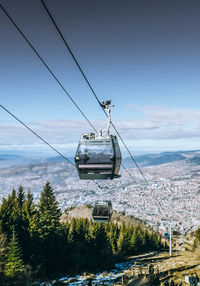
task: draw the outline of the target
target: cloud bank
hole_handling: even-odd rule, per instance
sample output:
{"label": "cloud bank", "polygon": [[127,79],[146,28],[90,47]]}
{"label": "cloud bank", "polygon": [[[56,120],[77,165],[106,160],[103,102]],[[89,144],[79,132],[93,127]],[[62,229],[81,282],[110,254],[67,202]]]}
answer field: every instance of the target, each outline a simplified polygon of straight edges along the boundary
{"label": "cloud bank", "polygon": [[[115,125],[122,136],[128,143],[130,147],[140,146],[142,141],[145,147],[145,141],[151,149],[151,144],[160,146],[169,144],[169,145],[178,140],[188,142],[193,145],[192,148],[198,145],[198,139],[200,136],[200,110],[178,109],[172,109],[162,106],[152,106],[140,107],[132,105],[127,107],[133,111],[133,118],[135,110],[139,111],[141,115],[139,118],[114,121]],[[31,128],[51,144],[62,145],[72,148],[76,146],[81,134],[84,133],[93,131],[89,125],[84,121],[74,120],[47,120],[45,121],[27,123]],[[37,145],[41,143],[37,138],[26,129],[24,127],[17,124],[7,124],[4,122],[0,122],[0,146],[27,145]],[[92,122],[97,129],[105,128],[106,120],[97,120]],[[187,149],[191,149],[189,145]],[[187,146],[183,146],[184,149]]]}

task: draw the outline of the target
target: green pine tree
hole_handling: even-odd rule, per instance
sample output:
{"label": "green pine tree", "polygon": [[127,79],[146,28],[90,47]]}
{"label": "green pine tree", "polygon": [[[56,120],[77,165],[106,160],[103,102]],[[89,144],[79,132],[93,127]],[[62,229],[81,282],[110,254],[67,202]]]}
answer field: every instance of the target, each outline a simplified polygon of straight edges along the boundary
{"label": "green pine tree", "polygon": [[21,250],[17,241],[14,229],[13,230],[13,235],[10,243],[8,247],[7,262],[6,260],[5,269],[5,275],[12,278],[17,277],[21,274],[22,274],[24,270],[24,266],[21,253]]}
{"label": "green pine tree", "polygon": [[117,252],[117,246],[118,232],[118,228],[117,224],[115,224],[111,222],[109,224],[109,228],[107,233],[109,241],[110,241],[110,243],[112,250],[112,254],[116,254]]}
{"label": "green pine tree", "polygon": [[34,216],[36,213],[35,204],[34,206],[33,200],[33,196],[30,191],[29,189],[28,192],[24,201],[23,205],[23,209],[24,215],[27,219],[29,222],[29,227],[30,229],[30,225],[31,223],[33,219],[34,221]]}
{"label": "green pine tree", "polygon": [[12,236],[13,228],[14,227],[16,235],[18,239],[18,242],[22,250],[23,258],[25,261],[28,255],[27,251],[27,247],[29,243],[29,237],[28,222],[26,216],[25,216],[22,208],[20,207],[22,206],[24,202],[23,195],[23,189],[24,188],[20,187],[19,192],[17,195],[15,189],[13,189],[11,195],[9,195],[7,199],[5,197],[3,200],[0,209],[0,222],[3,233],[7,236],[8,240],[10,240]]}
{"label": "green pine tree", "polygon": [[20,209],[21,210],[22,210],[23,202],[24,204],[25,194],[22,186],[20,186],[18,190],[18,192],[17,196],[18,202]]}
{"label": "green pine tree", "polygon": [[40,201],[38,206],[40,225],[40,231],[41,235],[48,235],[50,231],[56,231],[60,226],[60,221],[61,211],[58,206],[58,202],[57,202],[51,186],[50,187],[50,182],[47,181],[41,194]]}
{"label": "green pine tree", "polygon": [[144,248],[143,241],[140,228],[139,227],[135,227],[133,231],[133,233],[130,241],[132,250],[134,254],[138,254],[142,251],[143,251]]}
{"label": "green pine tree", "polygon": [[11,195],[8,196],[8,198],[3,198],[2,203],[0,209],[0,220],[2,231],[6,234],[8,238],[12,236],[12,230],[13,224],[15,227],[18,219],[18,211],[17,198],[15,189],[13,189]]}
{"label": "green pine tree", "polygon": [[12,192],[10,196],[11,200],[13,200],[13,202],[17,200],[16,190],[13,188]]}
{"label": "green pine tree", "polygon": [[118,253],[123,256],[123,255],[127,255],[129,253],[130,249],[130,233],[124,222],[123,222],[121,227],[120,230],[119,237],[117,241],[117,245]]}
{"label": "green pine tree", "polygon": [[60,221],[61,212],[58,206],[52,187],[50,186],[50,182],[47,182],[44,187],[37,207],[37,211],[34,215],[34,220],[35,221],[31,220],[31,237],[32,241],[35,246],[35,250],[32,256],[32,260],[34,265],[38,270],[41,275],[49,275],[54,272],[59,271],[60,263],[61,259],[60,258],[63,252],[64,246],[62,240],[62,227]]}
{"label": "green pine tree", "polygon": [[77,225],[77,219],[73,218],[70,224],[69,233],[68,238],[71,244],[74,245],[78,240]]}
{"label": "green pine tree", "polygon": [[5,260],[6,250],[6,237],[2,232],[0,228],[0,274],[2,271],[3,265]]}

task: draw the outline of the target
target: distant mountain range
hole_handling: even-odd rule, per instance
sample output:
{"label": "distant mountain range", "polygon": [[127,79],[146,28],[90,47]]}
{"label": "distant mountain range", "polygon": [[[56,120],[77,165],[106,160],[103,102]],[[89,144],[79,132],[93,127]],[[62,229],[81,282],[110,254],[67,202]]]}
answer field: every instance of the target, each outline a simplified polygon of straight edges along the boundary
{"label": "distant mountain range", "polygon": [[[187,160],[188,163],[197,164],[195,165],[200,165],[200,150],[194,150],[190,151],[182,151],[168,152],[164,152],[157,154],[148,154],[137,156],[134,157],[137,162],[141,167],[146,166],[160,165],[172,162],[183,160]],[[11,154],[0,154],[0,168],[28,164],[44,162],[50,162],[48,163],[56,162],[54,163],[61,162],[65,162],[65,160],[61,157],[60,156],[52,157],[45,159],[34,159],[19,155]],[[135,167],[133,162],[131,158],[129,157],[128,157],[123,159],[123,162],[126,167],[129,168]],[[74,162],[74,158],[72,157],[68,159],[72,161],[70,162]]]}
{"label": "distant mountain range", "polygon": [[[193,151],[182,151],[168,152],[164,152],[157,154],[148,154],[139,156],[135,156],[135,158],[137,162],[140,166],[148,166],[159,165],[182,160],[187,160],[188,163],[193,163],[199,165],[200,165],[200,150],[195,150]],[[128,168],[133,167],[133,163],[131,158],[126,158],[123,160],[126,167]]]}
{"label": "distant mountain range", "polygon": [[20,155],[10,154],[0,154],[0,168],[4,168],[5,167],[21,165],[33,162],[33,160]]}

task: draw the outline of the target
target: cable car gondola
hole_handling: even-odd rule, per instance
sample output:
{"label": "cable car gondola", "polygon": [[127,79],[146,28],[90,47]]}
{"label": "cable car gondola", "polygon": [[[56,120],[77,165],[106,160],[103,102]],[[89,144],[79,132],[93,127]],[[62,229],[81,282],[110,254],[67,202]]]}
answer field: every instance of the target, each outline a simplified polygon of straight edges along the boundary
{"label": "cable car gondola", "polygon": [[108,223],[110,221],[112,213],[112,206],[111,201],[97,201],[94,206],[92,213],[92,217],[94,222],[99,222]]}
{"label": "cable car gondola", "polygon": [[[78,173],[80,179],[89,179],[93,180],[98,179],[112,179],[120,177],[119,172],[122,158],[120,148],[118,142],[117,137],[109,134],[110,125],[111,125],[110,109],[109,109],[111,101],[106,101],[106,103],[102,102],[102,106],[106,111],[108,115],[108,127],[104,130],[100,130],[98,134],[92,133],[82,135],[76,152],[75,158],[75,162]],[[103,133],[107,133],[104,136]]]}
{"label": "cable car gondola", "polygon": [[169,233],[167,232],[165,232],[164,235],[165,238],[169,238]]}

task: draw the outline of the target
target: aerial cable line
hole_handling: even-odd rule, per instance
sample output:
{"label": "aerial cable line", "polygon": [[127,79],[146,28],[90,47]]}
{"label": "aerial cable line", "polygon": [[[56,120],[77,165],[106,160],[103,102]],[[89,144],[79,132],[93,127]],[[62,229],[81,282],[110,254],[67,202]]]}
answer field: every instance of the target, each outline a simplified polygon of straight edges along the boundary
{"label": "aerial cable line", "polygon": [[12,113],[6,108],[2,105],[0,105],[1,108],[3,109],[15,119],[31,132],[42,141],[58,154],[72,165],[75,167],[75,165],[66,157],[62,154],[50,144],[34,131],[27,125],[25,123]]}
{"label": "aerial cable line", "polygon": [[[58,79],[53,72],[46,63],[28,39],[19,27],[11,17],[2,5],[0,3],[0,6],[3,11],[10,20],[27,43],[38,57],[47,69],[51,74],[56,81],[60,86],[68,97],[69,97],[72,102],[80,112],[86,120],[94,130],[97,134],[98,132],[94,126],[87,117],[84,113],[79,107],[78,105],[73,99],[67,91],[62,84]],[[124,165],[122,165],[124,169],[128,172],[130,177],[135,181],[133,182],[137,184],[137,183],[133,177],[130,174],[127,170]]]}
{"label": "aerial cable line", "polygon": [[[69,45],[66,41],[59,28],[51,14],[43,0],[41,0],[42,3],[46,11],[56,28],[56,29],[58,32],[68,50],[72,57],[79,69],[86,82],[99,104],[106,115],[107,116],[108,116],[101,104],[101,103],[96,94],[94,90],[91,85],[82,69],[73,53]],[[129,151],[125,143],[116,129],[112,122],[111,123],[112,125],[119,137],[129,153],[132,158],[132,154]],[[138,184],[130,173],[127,169],[123,164],[121,164],[122,166],[126,171],[130,177],[135,182],[133,183]],[[133,159],[136,166],[139,167],[137,164],[137,163],[134,158],[131,159]],[[145,182],[148,184],[146,180],[145,178]]]}
{"label": "aerial cable line", "polygon": [[[21,124],[33,134],[38,138],[44,143],[48,146],[59,155],[65,160],[69,163],[74,167],[76,166],[65,156],[55,148],[39,135],[34,131],[26,124],[20,119],[10,111],[2,105],[0,103],[0,107],[11,116]],[[101,186],[98,182],[94,181],[93,182],[101,189],[105,188]],[[162,203],[158,202],[160,205],[161,207],[161,204]]]}
{"label": "aerial cable line", "polygon": [[50,68],[44,60],[39,54],[37,51],[28,39],[19,27],[11,17],[2,5],[0,3],[0,6],[3,11],[13,24],[31,48],[50,73],[62,89],[72,102],[83,116],[89,124],[95,131],[96,133],[98,132],[94,126],[87,117],[74,100],[67,91],[63,85]]}
{"label": "aerial cable line", "polygon": [[[43,0],[41,0],[42,4],[46,11],[53,23],[55,27],[63,41],[68,50],[76,64],[79,70],[84,78],[92,93],[96,99],[102,109],[107,117],[109,117],[108,116],[103,107],[102,106],[102,105],[94,90],[89,81],[83,70],[78,62],[69,45],[65,39],[59,28],[50,12],[47,7]],[[137,162],[131,153],[128,147],[119,133],[112,121],[111,122],[111,123],[114,129],[121,141],[125,147],[134,163],[142,176],[147,186],[149,183],[146,178],[143,172],[140,168]]]}
{"label": "aerial cable line", "polygon": [[[15,119],[26,128],[38,138],[44,143],[48,146],[53,150],[65,160],[69,163],[74,167],[75,167],[74,163],[72,162],[64,155],[55,148],[39,135],[34,131],[26,124],[20,119],[10,111],[2,105],[0,103],[0,107]],[[100,185],[95,181],[94,182],[100,189],[104,188]]]}
{"label": "aerial cable line", "polygon": [[135,184],[140,186],[136,181],[135,179],[125,166],[122,162],[121,165],[128,174],[131,179],[132,179]]}

